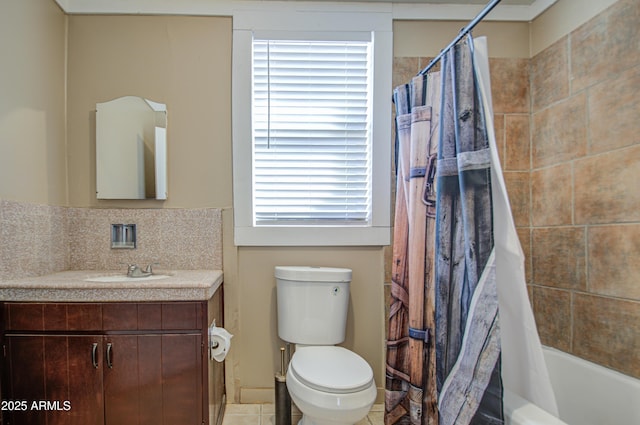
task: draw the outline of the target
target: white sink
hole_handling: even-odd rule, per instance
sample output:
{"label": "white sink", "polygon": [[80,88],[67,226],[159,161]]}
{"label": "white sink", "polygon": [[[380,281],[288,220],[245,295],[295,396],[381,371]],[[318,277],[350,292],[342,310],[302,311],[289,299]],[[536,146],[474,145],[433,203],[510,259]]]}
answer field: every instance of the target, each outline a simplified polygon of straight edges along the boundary
{"label": "white sink", "polygon": [[85,279],[85,281],[90,282],[110,282],[114,283],[123,282],[142,282],[146,281],[164,279],[170,277],[169,275],[157,274],[152,275],[143,277],[129,277],[125,275],[110,275],[91,277]]}

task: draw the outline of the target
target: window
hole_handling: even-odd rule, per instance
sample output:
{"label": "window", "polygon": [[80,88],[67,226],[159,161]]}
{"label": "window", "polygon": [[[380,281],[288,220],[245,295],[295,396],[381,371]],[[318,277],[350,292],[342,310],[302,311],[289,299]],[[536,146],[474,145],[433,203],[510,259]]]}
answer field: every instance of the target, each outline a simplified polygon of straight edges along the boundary
{"label": "window", "polygon": [[368,225],[371,217],[370,173],[371,120],[370,107],[369,42],[264,40],[254,38],[253,47],[253,215],[254,225]]}
{"label": "window", "polygon": [[[296,11],[288,13],[266,11],[234,17],[233,78],[234,239],[237,245],[386,245],[390,239],[391,67],[392,58],[391,19],[384,14],[373,14],[373,19],[362,13],[334,11],[330,13]],[[370,31],[372,27],[382,27],[386,31]],[[314,27],[313,33],[303,29]]]}

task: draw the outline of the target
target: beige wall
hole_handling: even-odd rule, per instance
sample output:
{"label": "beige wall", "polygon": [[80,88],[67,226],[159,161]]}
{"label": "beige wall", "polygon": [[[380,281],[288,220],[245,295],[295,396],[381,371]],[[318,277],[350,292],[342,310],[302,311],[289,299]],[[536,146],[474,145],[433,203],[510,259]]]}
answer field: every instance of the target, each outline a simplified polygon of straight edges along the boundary
{"label": "beige wall", "polygon": [[[434,57],[455,38],[463,27],[469,23],[466,21],[395,21],[393,26],[394,36],[394,57]],[[517,58],[528,57],[529,45],[529,24],[525,22],[480,22],[473,31],[474,37],[487,36],[489,41],[489,53],[491,57],[502,58]]]}
{"label": "beige wall", "polygon": [[[492,58],[514,58],[531,57],[537,54],[565,35],[574,30],[616,2],[616,0],[559,0],[531,22],[503,22],[486,20],[479,23],[473,31],[474,37],[487,36],[489,40],[489,53]],[[405,20],[394,22],[394,57],[433,57],[455,37],[469,21],[418,21]]]}
{"label": "beige wall", "polygon": [[[71,15],[69,19],[68,76],[68,114],[69,204],[78,207],[228,207],[232,204],[231,185],[231,18],[213,17],[143,16],[103,16]],[[168,201],[97,201],[95,195],[95,104],[125,95],[136,95],[167,104],[168,127]]]}
{"label": "beige wall", "polygon": [[300,265],[345,267],[353,270],[346,339],[344,346],[358,353],[368,361],[374,370],[374,377],[379,389],[379,401],[383,400],[382,389],[384,385],[383,352],[384,331],[383,280],[384,263],[382,248],[299,248],[254,248],[246,247],[239,250],[238,289],[241,295],[238,305],[239,331],[232,341],[239,348],[234,357],[239,365],[236,378],[240,381],[233,395],[242,402],[273,401],[274,372],[279,369],[279,347],[285,345],[277,336],[276,305],[276,286],[273,274],[275,265]]}
{"label": "beige wall", "polygon": [[[233,347],[227,359],[227,385],[231,401],[272,401],[273,374],[276,370],[279,341],[275,324],[273,266],[279,264],[303,264],[352,267],[357,277],[353,285],[353,300],[349,319],[350,332],[347,344],[368,359],[376,372],[375,377],[379,387],[383,386],[383,271],[382,248],[312,249],[238,248],[232,245],[231,176],[230,90],[231,84],[231,22],[230,18],[138,16],[69,16],[69,55],[68,126],[69,136],[70,204],[74,206],[105,207],[190,207],[211,206],[225,208],[223,215],[226,239],[224,255],[226,327],[234,334]],[[167,201],[96,201],[95,196],[95,136],[95,103],[129,94],[137,95],[168,104],[169,196]],[[359,329],[354,337],[354,327]]]}
{"label": "beige wall", "polygon": [[54,1],[25,0],[21,1],[1,1],[0,6],[0,60],[2,64],[2,72],[0,78],[0,199],[24,201],[53,205],[66,205],[67,201],[65,134],[65,51],[66,17]]}
{"label": "beige wall", "polygon": [[[383,283],[390,278],[384,272],[384,248],[237,248],[232,245],[230,108],[231,102],[231,22],[230,18],[143,16],[63,16],[53,1],[25,0],[0,3],[0,58],[11,57],[0,84],[0,198],[74,207],[171,208],[223,207],[224,234],[225,310],[226,325],[235,336],[227,364],[227,384],[230,401],[271,401],[277,349],[280,345],[275,324],[273,266],[280,264],[330,265],[354,268],[354,282],[346,345],[365,357],[372,364],[379,389],[384,385],[384,328]],[[169,111],[169,199],[165,201],[95,201],[95,170],[94,149],[95,103],[131,93],[167,103]],[[521,90],[520,80],[528,67],[529,45],[527,23],[486,23],[492,57],[506,58],[492,64],[495,78],[517,83],[512,89]],[[396,56],[415,56],[412,73],[419,71],[421,57],[435,55],[465,23],[458,22],[441,23],[404,21],[394,23]],[[519,141],[528,133],[528,114],[509,101],[529,99],[529,91],[511,97],[506,90],[502,99],[506,106],[498,109],[504,137]],[[512,187],[516,187],[523,174],[521,161],[512,163]],[[539,25],[542,21],[532,23],[532,39],[537,39],[537,31],[552,31]],[[558,11],[563,4],[577,6],[578,0],[559,0]],[[68,60],[65,64],[66,19],[68,23]],[[416,46],[406,40],[426,38],[428,42]],[[64,67],[68,65],[68,90],[65,89]],[[66,182],[66,155],[68,159],[69,186]],[[68,96],[68,115],[65,119],[65,96]],[[474,35],[483,35],[485,30],[480,25]],[[65,121],[68,126],[68,136],[65,141]],[[561,32],[562,25],[553,24]]]}

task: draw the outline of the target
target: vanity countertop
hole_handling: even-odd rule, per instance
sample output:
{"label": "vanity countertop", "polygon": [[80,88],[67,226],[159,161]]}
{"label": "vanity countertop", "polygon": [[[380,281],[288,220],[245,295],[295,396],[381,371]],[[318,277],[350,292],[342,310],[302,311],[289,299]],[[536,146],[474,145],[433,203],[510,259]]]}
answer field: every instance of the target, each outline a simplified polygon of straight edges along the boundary
{"label": "vanity countertop", "polygon": [[202,301],[210,299],[223,282],[223,274],[221,270],[178,270],[164,271],[160,270],[153,273],[159,275],[169,275],[165,278],[152,280],[139,279],[130,279],[118,282],[106,282],[86,281],[89,279],[106,276],[123,276],[125,272],[113,271],[66,271],[47,275],[0,282],[0,301],[45,302],[102,302],[153,301]]}

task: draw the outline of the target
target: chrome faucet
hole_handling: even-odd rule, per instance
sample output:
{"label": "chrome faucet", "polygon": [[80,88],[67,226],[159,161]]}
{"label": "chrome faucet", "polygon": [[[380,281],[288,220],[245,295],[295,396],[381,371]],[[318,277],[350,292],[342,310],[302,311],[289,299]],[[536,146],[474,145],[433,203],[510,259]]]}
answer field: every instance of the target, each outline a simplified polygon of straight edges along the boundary
{"label": "chrome faucet", "polygon": [[128,267],[127,273],[127,277],[137,278],[138,277],[145,277],[149,276],[153,274],[152,268],[152,264],[149,264],[144,271],[139,268],[140,267],[135,264],[129,264]]}
{"label": "chrome faucet", "polygon": [[156,262],[148,264],[144,271],[144,273],[154,274],[153,273],[153,269],[151,268],[155,265],[157,265],[160,263],[154,263]]}

